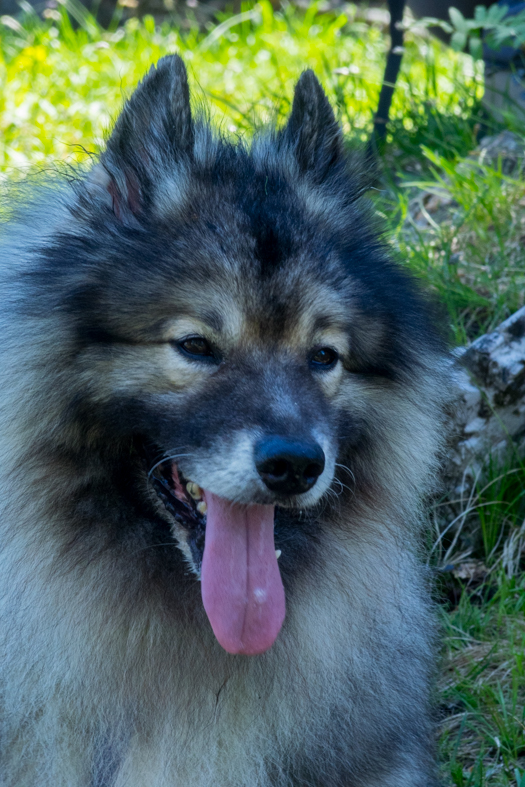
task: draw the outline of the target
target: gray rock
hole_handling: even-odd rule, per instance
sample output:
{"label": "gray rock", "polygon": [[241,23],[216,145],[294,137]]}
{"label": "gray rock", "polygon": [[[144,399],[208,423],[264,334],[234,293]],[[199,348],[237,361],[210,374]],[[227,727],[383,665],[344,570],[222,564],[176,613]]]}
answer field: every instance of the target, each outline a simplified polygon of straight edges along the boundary
{"label": "gray rock", "polygon": [[501,166],[503,174],[509,175],[516,174],[516,170],[522,167],[525,156],[525,143],[524,138],[508,130],[505,130],[494,136],[487,136],[482,139],[476,152],[478,154],[480,163],[486,163],[493,167]]}
{"label": "gray rock", "polygon": [[452,416],[451,442],[445,465],[445,481],[447,488],[462,496],[481,473],[488,456],[495,458],[502,457],[513,445],[521,454],[525,453],[525,306],[499,325],[494,331],[479,338],[468,347],[458,349],[453,353],[458,391],[457,406]]}

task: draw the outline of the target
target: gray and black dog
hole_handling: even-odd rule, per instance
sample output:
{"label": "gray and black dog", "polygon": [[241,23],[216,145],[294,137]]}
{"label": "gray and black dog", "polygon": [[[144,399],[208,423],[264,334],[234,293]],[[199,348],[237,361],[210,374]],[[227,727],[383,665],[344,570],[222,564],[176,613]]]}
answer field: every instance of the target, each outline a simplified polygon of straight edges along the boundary
{"label": "gray and black dog", "polygon": [[33,190],[28,202],[10,207],[0,240],[1,319],[0,468],[0,648],[2,656],[0,785],[12,787],[425,787],[435,785],[431,693],[434,663],[432,606],[418,554],[422,499],[430,486],[441,444],[447,374],[442,347],[421,294],[379,237],[328,101],[312,71],[300,76],[287,125],[259,132],[250,144],[224,138],[191,113],[186,71],[179,57],[160,59],[127,102],[99,161],[86,176]]}

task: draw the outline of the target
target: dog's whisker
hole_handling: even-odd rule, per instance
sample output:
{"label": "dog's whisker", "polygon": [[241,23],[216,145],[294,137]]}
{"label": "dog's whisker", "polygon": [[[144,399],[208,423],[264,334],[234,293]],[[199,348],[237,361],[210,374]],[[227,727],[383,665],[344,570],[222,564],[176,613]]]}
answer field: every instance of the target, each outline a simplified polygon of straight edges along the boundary
{"label": "dog's whisker", "polygon": [[148,472],[148,477],[151,477],[157,468],[164,464],[168,462],[173,462],[178,459],[190,457],[194,456],[194,453],[181,453],[177,454],[170,454],[164,457],[153,465],[153,466]]}
{"label": "dog's whisker", "polygon": [[336,462],[335,461],[335,466],[347,472],[351,479],[354,484],[355,484],[355,476],[352,470],[347,466],[343,464]]}
{"label": "dog's whisker", "polygon": [[146,546],[132,552],[132,555],[137,555],[146,551],[151,550],[162,547],[176,547],[176,543],[174,540],[169,542],[164,542],[146,545]]}
{"label": "dog's whisker", "polygon": [[345,489],[349,491],[351,491],[348,487],[341,482],[338,478],[334,478],[334,483],[335,483],[339,485],[339,491],[337,492],[333,489],[328,490],[330,491],[338,497],[343,494]]}

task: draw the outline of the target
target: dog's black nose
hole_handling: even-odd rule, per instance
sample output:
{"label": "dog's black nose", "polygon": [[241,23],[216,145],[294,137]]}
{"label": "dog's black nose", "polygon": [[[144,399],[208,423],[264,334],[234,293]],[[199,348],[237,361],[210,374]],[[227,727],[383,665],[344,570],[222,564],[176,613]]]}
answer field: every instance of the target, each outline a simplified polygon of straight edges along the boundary
{"label": "dog's black nose", "polygon": [[267,487],[272,491],[288,495],[304,493],[313,487],[324,468],[325,460],[324,452],[316,442],[290,440],[276,436],[272,436],[259,441],[255,447],[255,463],[258,472]]}

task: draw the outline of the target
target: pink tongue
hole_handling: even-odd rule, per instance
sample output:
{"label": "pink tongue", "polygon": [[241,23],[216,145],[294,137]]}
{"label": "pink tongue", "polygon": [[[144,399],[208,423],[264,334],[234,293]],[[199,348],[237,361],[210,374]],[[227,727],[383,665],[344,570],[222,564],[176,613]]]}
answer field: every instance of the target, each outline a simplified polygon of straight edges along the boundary
{"label": "pink tongue", "polygon": [[274,642],[281,628],[285,614],[285,596],[274,547],[274,506],[235,504],[206,491],[207,514],[205,544],[201,575],[203,604],[217,640],[226,651],[233,654],[255,655],[266,651]]}

